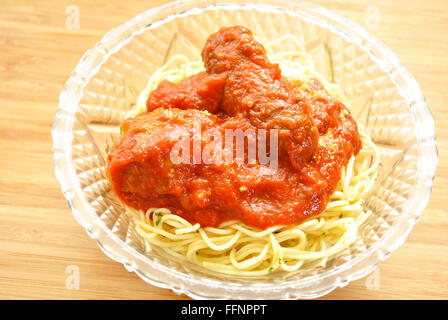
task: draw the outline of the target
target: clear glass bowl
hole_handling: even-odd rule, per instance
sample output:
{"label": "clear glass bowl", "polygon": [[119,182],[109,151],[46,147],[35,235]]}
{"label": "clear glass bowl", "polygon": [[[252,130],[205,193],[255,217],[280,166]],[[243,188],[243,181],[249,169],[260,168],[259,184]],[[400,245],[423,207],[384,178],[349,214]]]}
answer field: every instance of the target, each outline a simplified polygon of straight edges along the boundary
{"label": "clear glass bowl", "polygon": [[[135,272],[148,283],[196,298],[248,299],[313,298],[321,296],[336,288],[367,275],[376,265],[403,243],[429,200],[437,159],[433,119],[418,85],[393,52],[358,25],[315,5],[293,1],[269,0],[255,1],[251,4],[241,1],[219,1],[189,0],[175,2],[149,10],[110,31],[95,47],[85,53],[60,94],[60,101],[53,127],[54,153],[56,175],[76,219],[109,257],[123,264],[127,270]],[[139,93],[144,87],[152,73],[174,54],[181,53],[197,59],[207,37],[224,25],[244,25],[250,28],[258,40],[264,43],[277,39],[286,33],[296,35],[317,61],[326,61],[317,65],[318,70],[330,80],[340,85],[352,106],[352,114],[363,124],[381,151],[381,167],[375,190],[364,205],[374,213],[361,229],[358,241],[329,261],[325,267],[304,271],[288,278],[274,274],[268,277],[252,278],[222,276],[169,257],[155,248],[150,253],[145,253],[123,208],[111,190],[105,174],[105,161],[107,153],[119,137],[119,128],[127,111],[134,107]]]}

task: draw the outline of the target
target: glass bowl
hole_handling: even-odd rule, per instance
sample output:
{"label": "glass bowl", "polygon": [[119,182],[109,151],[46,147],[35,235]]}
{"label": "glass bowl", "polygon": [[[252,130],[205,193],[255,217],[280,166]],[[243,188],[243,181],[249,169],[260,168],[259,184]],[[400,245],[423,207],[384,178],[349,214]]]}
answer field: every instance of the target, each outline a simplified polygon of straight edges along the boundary
{"label": "glass bowl", "polygon": [[[293,1],[265,0],[248,3],[244,1],[219,1],[190,0],[174,2],[148,10],[110,31],[91,49],[86,52],[62,90],[53,129],[55,171],[63,192],[76,219],[109,257],[123,264],[127,270],[135,272],[148,283],[196,298],[247,299],[283,299],[316,298],[370,273],[376,265],[403,243],[429,200],[437,159],[433,119],[418,85],[393,52],[358,25],[315,5]],[[212,273],[186,262],[169,257],[155,247],[146,253],[134,231],[133,221],[129,219],[111,189],[105,174],[105,159],[110,149],[119,138],[119,129],[127,111],[135,106],[138,96],[152,74],[170,57],[178,53],[197,59],[207,37],[222,26],[243,25],[252,30],[256,38],[263,43],[277,39],[286,33],[295,35],[317,62],[317,70],[331,81],[340,85],[352,107],[352,115],[363,124],[381,151],[381,166],[374,192],[366,199],[365,206],[374,212],[361,228],[358,241],[342,252],[336,255],[323,267],[303,271],[286,278],[275,273],[266,277],[232,277]],[[286,49],[289,44],[284,42],[277,50]]]}

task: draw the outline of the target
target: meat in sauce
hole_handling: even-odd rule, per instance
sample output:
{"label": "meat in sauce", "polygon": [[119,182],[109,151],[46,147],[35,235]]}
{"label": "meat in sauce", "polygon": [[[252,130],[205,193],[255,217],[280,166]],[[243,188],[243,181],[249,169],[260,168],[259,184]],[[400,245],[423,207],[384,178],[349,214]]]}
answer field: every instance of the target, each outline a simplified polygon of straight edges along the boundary
{"label": "meat in sauce", "polygon": [[[210,36],[205,45],[202,54],[206,71],[185,79],[177,84],[165,80],[148,96],[146,112],[124,122],[121,140],[108,155],[107,173],[113,189],[123,203],[135,208],[144,210],[154,207],[165,207],[193,223],[198,222],[203,226],[217,226],[226,220],[238,220],[248,225],[263,229],[276,225],[288,225],[296,223],[323,211],[340,178],[342,167],[346,165],[351,156],[360,152],[361,142],[356,123],[344,105],[328,94],[318,80],[300,85],[293,84],[282,76],[278,65],[269,62],[263,46],[255,41],[250,31],[243,27],[227,27]],[[171,152],[178,142],[187,137],[192,137],[207,130],[214,130],[224,136],[226,129],[254,130],[263,129],[278,129],[278,166],[274,172],[258,160],[254,163],[239,163],[235,162],[208,163],[191,161],[187,164],[173,162]],[[199,150],[204,152],[209,141],[200,134]],[[216,142],[216,147],[226,152],[221,142]],[[190,149],[196,148],[192,143]]]}

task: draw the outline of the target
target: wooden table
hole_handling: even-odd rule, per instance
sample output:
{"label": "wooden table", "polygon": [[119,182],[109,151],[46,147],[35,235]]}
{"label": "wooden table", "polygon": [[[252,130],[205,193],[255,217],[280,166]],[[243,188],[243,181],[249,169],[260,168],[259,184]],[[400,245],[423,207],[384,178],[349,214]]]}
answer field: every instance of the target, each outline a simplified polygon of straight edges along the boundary
{"label": "wooden table", "polygon": [[[159,0],[129,1],[105,0],[97,1],[75,0],[49,1],[0,0],[0,298],[32,299],[41,298],[60,299],[185,299],[167,290],[150,286],[133,273],[127,272],[122,265],[105,256],[74,219],[61,192],[53,170],[51,128],[57,105],[59,93],[83,53],[90,48],[110,29],[146,9],[164,3]],[[448,298],[448,206],[447,202],[448,179],[448,2],[444,0],[417,0],[377,1],[335,0],[316,2],[370,29],[372,33],[392,48],[419,83],[435,118],[440,158],[431,200],[419,222],[404,245],[394,252],[388,260],[380,264],[375,276],[356,281],[327,295],[327,299],[433,299]],[[67,29],[66,20],[70,13],[69,4],[79,7],[80,19],[79,29]],[[79,269],[80,281],[79,290],[66,288],[71,266]]]}

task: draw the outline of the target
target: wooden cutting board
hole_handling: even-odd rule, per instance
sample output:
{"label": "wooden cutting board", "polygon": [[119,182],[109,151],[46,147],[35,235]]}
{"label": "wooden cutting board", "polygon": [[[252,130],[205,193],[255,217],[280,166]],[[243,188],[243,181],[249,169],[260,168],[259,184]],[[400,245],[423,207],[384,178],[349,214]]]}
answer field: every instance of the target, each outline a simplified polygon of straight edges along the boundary
{"label": "wooden cutting board", "polygon": [[[54,175],[51,130],[60,91],[83,53],[90,48],[110,29],[149,8],[164,3],[158,0],[130,1],[106,0],[91,1],[81,0],[41,1],[2,0],[0,4],[0,299],[66,298],[71,299],[186,299],[167,290],[150,286],[133,273],[127,272],[122,265],[106,257],[73,218]],[[397,250],[369,277],[356,281],[327,295],[324,299],[432,299],[448,298],[448,97],[448,2],[444,0],[413,0],[379,1],[334,0],[315,2],[364,26],[393,50],[419,83],[435,118],[440,159],[431,200],[421,219],[404,245]],[[79,9],[79,26],[69,18]],[[78,289],[72,277],[78,270],[80,280]]]}

